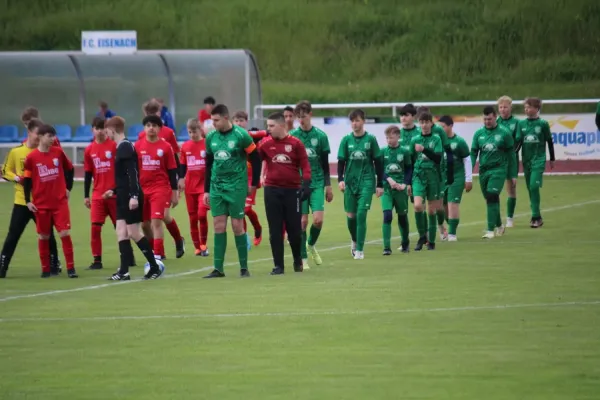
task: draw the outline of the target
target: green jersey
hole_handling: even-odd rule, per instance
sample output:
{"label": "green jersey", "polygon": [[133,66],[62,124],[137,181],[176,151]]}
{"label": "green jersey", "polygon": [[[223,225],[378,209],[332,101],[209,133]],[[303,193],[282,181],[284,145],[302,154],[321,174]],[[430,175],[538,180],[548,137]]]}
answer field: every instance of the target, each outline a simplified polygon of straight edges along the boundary
{"label": "green jersey", "polygon": [[517,142],[522,144],[522,159],[523,165],[540,166],[544,166],[546,161],[546,143],[552,143],[552,138],[550,128],[547,121],[538,117],[534,119],[529,119],[529,118],[519,121],[517,136]]}
{"label": "green jersey", "polygon": [[[411,159],[409,150],[401,146],[395,147],[391,147],[387,146],[381,150],[383,162],[384,173],[398,183],[404,183],[404,172],[411,167]],[[389,190],[390,186],[386,179],[384,182],[384,189]]]}
{"label": "green jersey", "polygon": [[[291,131],[289,134],[299,139],[305,146],[311,170],[311,189],[320,189],[326,186],[325,178],[321,160],[324,155],[327,158],[330,151],[329,141],[327,135],[321,130],[313,126],[309,131],[304,131],[299,127]],[[328,186],[331,182],[327,182]]]}
{"label": "green jersey", "polygon": [[448,143],[453,155],[454,160],[457,160],[454,163],[454,182],[463,181],[466,177],[465,173],[465,169],[463,159],[469,156],[470,152],[467,142],[461,137],[456,134],[452,137],[448,137]]}
{"label": "green jersey", "polygon": [[507,169],[515,162],[514,141],[510,132],[500,125],[496,125],[492,130],[484,127],[477,130],[474,135],[471,148],[471,160],[474,168],[478,155],[480,164],[479,168],[481,172],[494,169]]}
{"label": "green jersey", "polygon": [[598,102],[596,112],[596,114],[600,115],[600,102]]}
{"label": "green jersey", "polygon": [[238,126],[234,125],[232,129],[224,133],[214,130],[208,133],[206,140],[206,154],[214,156],[214,162],[211,171],[211,185],[210,190],[221,191],[235,190],[248,185],[247,164],[247,151],[252,149],[254,145],[253,140],[246,130]]}
{"label": "green jersey", "polygon": [[498,116],[496,121],[498,125],[502,126],[508,130],[512,135],[515,142],[516,143],[517,130],[517,126],[519,122],[519,120],[518,119],[511,115],[508,119],[504,119],[500,116]]}
{"label": "green jersey", "polygon": [[374,163],[375,160],[381,157],[381,152],[377,141],[375,137],[367,132],[363,136],[358,137],[351,133],[343,137],[341,141],[338,153],[338,160],[342,160],[346,162],[344,176],[347,190],[352,193],[359,193],[361,189],[368,188],[375,189],[376,181],[376,177]]}
{"label": "green jersey", "polygon": [[[425,154],[426,151],[431,151],[443,158],[443,148],[440,136],[432,134],[428,135],[423,135],[423,134],[413,137],[410,147],[410,152],[413,163],[413,174],[417,175],[424,170],[435,170],[440,172],[440,164],[436,163]],[[427,150],[418,153],[415,149],[416,143],[421,145]]]}
{"label": "green jersey", "polygon": [[444,130],[441,126],[437,124],[433,124],[432,130],[432,134],[440,137],[442,143],[442,147],[444,150],[449,149],[449,144],[446,132]]}
{"label": "green jersey", "polygon": [[414,124],[413,128],[408,129],[403,127],[400,130],[401,133],[400,138],[400,145],[404,148],[410,152],[410,144],[412,140],[412,138],[421,134],[421,130],[419,126]]}

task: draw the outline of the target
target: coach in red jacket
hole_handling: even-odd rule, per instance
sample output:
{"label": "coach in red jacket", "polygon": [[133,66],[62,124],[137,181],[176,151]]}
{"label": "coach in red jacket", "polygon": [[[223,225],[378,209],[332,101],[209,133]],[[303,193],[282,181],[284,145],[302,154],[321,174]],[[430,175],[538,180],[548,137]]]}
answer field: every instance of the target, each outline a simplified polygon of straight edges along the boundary
{"label": "coach in red jacket", "polygon": [[270,241],[274,263],[274,268],[270,275],[280,275],[284,273],[284,257],[283,228],[285,224],[294,261],[294,271],[302,273],[301,242],[301,202],[309,197],[310,193],[311,171],[305,147],[301,141],[287,133],[284,115],[280,111],[269,115],[267,122],[267,127],[271,136],[262,140],[259,149],[259,153],[263,161],[264,173],[264,192],[266,213],[270,234]]}

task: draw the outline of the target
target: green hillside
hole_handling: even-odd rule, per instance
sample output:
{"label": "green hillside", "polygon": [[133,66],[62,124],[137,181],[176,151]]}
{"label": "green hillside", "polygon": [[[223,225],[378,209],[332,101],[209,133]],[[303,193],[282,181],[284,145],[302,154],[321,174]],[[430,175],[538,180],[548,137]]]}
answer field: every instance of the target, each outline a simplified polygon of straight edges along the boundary
{"label": "green hillside", "polygon": [[80,48],[80,30],[137,29],[140,48],[244,48],[251,49],[257,57],[263,79],[266,102],[283,102],[305,97],[320,102],[427,100],[453,100],[493,98],[505,92],[517,97],[535,94],[545,97],[600,97],[600,2],[596,0],[424,0],[419,2],[402,0],[225,0],[219,1],[189,0],[107,0],[98,2],[86,0],[0,0],[0,50],[75,50]]}

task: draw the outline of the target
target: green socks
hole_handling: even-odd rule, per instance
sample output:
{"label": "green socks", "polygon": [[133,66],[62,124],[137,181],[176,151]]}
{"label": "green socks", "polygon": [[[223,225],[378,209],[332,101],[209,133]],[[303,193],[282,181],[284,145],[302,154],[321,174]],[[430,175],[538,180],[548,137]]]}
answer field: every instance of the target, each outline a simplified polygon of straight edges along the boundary
{"label": "green socks", "polygon": [[433,215],[428,215],[428,239],[431,244],[434,244],[435,242],[437,232],[436,219],[437,218],[436,214],[431,214]]}
{"label": "green socks", "polygon": [[357,222],[356,217],[353,218],[347,217],[347,226],[353,242],[357,242]]}
{"label": "green socks", "polygon": [[419,236],[419,237],[423,237],[427,235],[426,215],[424,211],[420,212],[415,212],[415,216],[416,224]]}
{"label": "green socks", "polygon": [[490,231],[494,231],[494,229],[497,225],[497,221],[500,217],[500,210],[499,203],[487,203],[487,230]]}
{"label": "green socks", "polygon": [[242,233],[244,234],[235,237],[235,242],[238,254],[239,261],[240,265],[240,269],[248,269],[248,255],[247,238],[246,233]]}
{"label": "green socks", "polygon": [[507,216],[508,218],[512,218],[514,217],[514,213],[516,206],[516,198],[514,198],[508,197],[507,202]]}
{"label": "green socks", "polygon": [[457,228],[459,224],[459,219],[449,219],[448,226],[449,224],[449,228],[448,231],[449,235],[456,235],[457,231]]}
{"label": "green socks", "polygon": [[384,222],[382,226],[383,242],[383,248],[386,249],[391,249],[391,223],[386,223]]}
{"label": "green socks", "polygon": [[316,243],[319,237],[321,232],[321,228],[318,228],[313,225],[311,225],[310,232],[308,239],[308,243],[310,246],[314,246]]}
{"label": "green socks", "polygon": [[308,258],[307,253],[306,242],[307,238],[306,231],[302,231],[301,236],[301,255],[302,259],[306,259]]}
{"label": "green socks", "polygon": [[540,218],[541,216],[540,206],[541,200],[540,191],[539,186],[538,188],[534,188],[530,189],[530,205],[533,219],[534,218]]}
{"label": "green socks", "polygon": [[401,243],[406,245],[409,241],[409,227],[408,216],[406,215],[398,215],[398,224],[401,236]]}
{"label": "green socks", "polygon": [[367,227],[366,221],[367,217],[367,210],[358,211],[356,221],[357,219],[356,235],[357,251],[364,251],[364,245],[366,237]]}
{"label": "green socks", "polygon": [[[227,233],[214,233],[214,268],[223,274],[224,271],[224,260],[227,244]],[[244,236],[244,248],[246,245],[246,240]],[[236,244],[237,246],[237,239]]]}
{"label": "green socks", "polygon": [[437,219],[437,224],[439,225],[443,225],[445,221],[445,212],[443,209],[439,209],[436,211]]}

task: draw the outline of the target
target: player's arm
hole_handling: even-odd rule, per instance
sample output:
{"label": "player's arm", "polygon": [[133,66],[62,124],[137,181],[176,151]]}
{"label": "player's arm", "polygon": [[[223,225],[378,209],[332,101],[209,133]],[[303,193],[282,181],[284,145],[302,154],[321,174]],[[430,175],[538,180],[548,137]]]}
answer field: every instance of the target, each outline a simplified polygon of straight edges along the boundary
{"label": "player's arm", "polygon": [[555,161],[555,153],[553,141],[551,132],[549,124],[548,124],[545,120],[542,128],[542,132],[544,135],[544,139],[547,144],[550,157],[550,161],[553,162]]}
{"label": "player's arm", "polygon": [[74,182],[74,168],[72,162],[68,158],[65,153],[61,149],[61,160],[66,184],[66,188],[69,192],[72,190]]}
{"label": "player's arm", "polygon": [[383,159],[382,154],[377,141],[373,136],[371,142],[371,148],[376,177],[376,188],[383,188],[384,171],[383,164]]}
{"label": "player's arm", "polygon": [[338,182],[344,182],[345,168],[348,157],[347,151],[346,140],[345,136],[341,141],[338,152],[338,161],[337,168]]}
{"label": "player's arm", "polygon": [[23,179],[16,174],[16,166],[15,153],[12,148],[7,155],[4,162],[2,169],[2,178],[8,181],[19,183]]}
{"label": "player's arm", "polygon": [[411,185],[412,181],[413,169],[412,160],[409,153],[405,150],[404,159],[404,176],[403,183],[406,185]]}
{"label": "player's arm", "polygon": [[25,160],[24,165],[23,177],[24,197],[26,204],[31,203],[32,183],[32,163],[28,156]]}
{"label": "player's arm", "polygon": [[180,152],[179,155],[179,180],[184,179],[187,173],[187,160],[183,152]]}
{"label": "player's arm", "polygon": [[425,147],[422,152],[431,160],[436,164],[440,164],[442,160],[444,151],[442,144],[441,139],[437,140],[436,139],[436,143],[433,149],[432,149]]}
{"label": "player's arm", "polygon": [[511,133],[505,129],[505,147],[504,149],[507,155],[508,163],[508,174],[511,179],[516,179],[518,175],[518,167],[516,159],[515,143]]}
{"label": "player's arm", "polygon": [[259,130],[254,128],[250,130],[249,129],[248,133],[251,137],[256,145],[257,144],[264,138],[267,137],[267,131],[265,130]]}
{"label": "player's arm", "polygon": [[600,130],[600,101],[597,106],[595,121],[595,123],[597,127],[598,130]]}
{"label": "player's arm", "polygon": [[244,150],[248,156],[248,159],[251,165],[252,169],[251,187],[257,187],[260,181],[261,171],[261,160],[258,152],[257,147],[250,135],[246,133],[242,137],[241,143],[244,148]]}
{"label": "player's arm", "polygon": [[204,186],[204,193],[210,193],[210,186],[212,174],[212,168],[214,161],[214,155],[212,151],[211,141],[212,135],[207,136],[205,145],[206,145],[205,173]]}
{"label": "player's arm", "polygon": [[166,153],[166,166],[170,184],[172,191],[177,191],[178,187],[178,181],[177,177],[178,171],[178,163],[176,162],[177,158],[175,157],[174,152],[171,146],[168,146]]}
{"label": "player's arm", "polygon": [[89,152],[86,147],[84,155],[84,198],[89,200],[90,194],[91,186],[93,178],[93,167],[94,169],[93,161]]}
{"label": "player's arm", "polygon": [[471,164],[472,169],[474,169],[479,154],[478,133],[476,132],[473,138],[470,152]]}

